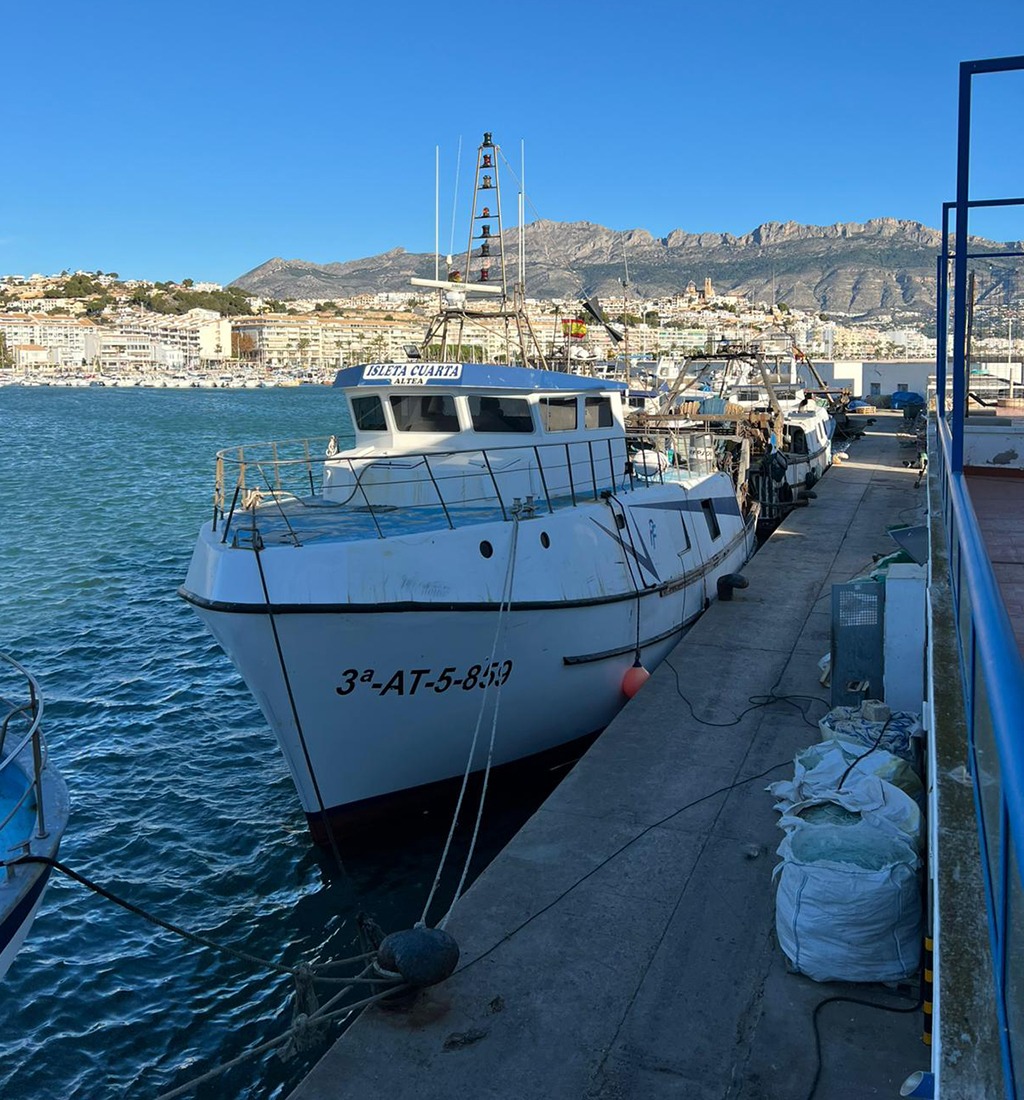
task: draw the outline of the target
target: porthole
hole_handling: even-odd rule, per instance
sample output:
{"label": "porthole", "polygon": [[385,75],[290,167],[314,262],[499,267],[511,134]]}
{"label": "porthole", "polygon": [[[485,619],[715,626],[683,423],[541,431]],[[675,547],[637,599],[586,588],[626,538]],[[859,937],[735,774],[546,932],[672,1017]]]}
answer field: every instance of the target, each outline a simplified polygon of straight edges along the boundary
{"label": "porthole", "polygon": [[493,545],[488,541],[485,540],[481,542],[479,547],[481,555],[485,558],[490,558],[493,554]]}
{"label": "porthole", "polygon": [[542,531],[540,535],[540,541],[542,546],[546,549],[550,547],[550,538],[546,532]]}

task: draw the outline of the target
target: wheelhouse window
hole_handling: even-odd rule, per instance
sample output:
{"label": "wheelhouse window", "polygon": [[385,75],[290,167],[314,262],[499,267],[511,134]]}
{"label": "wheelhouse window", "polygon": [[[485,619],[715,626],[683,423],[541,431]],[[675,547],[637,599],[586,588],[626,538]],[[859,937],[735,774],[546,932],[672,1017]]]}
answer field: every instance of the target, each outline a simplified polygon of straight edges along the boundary
{"label": "wheelhouse window", "polygon": [[708,526],[712,540],[716,539],[720,536],[721,532],[715,511],[713,500],[709,499],[705,499],[701,501],[701,508]]}
{"label": "wheelhouse window", "polygon": [[613,425],[611,402],[609,397],[585,397],[585,429],[609,428]]}
{"label": "wheelhouse window", "polygon": [[529,402],[519,398],[471,395],[468,400],[474,431],[482,432],[530,433],[534,431]]}
{"label": "wheelhouse window", "polygon": [[353,417],[357,431],[387,431],[383,406],[379,397],[375,396],[352,397],[351,402]]}
{"label": "wheelhouse window", "polygon": [[577,402],[575,397],[547,397],[541,399],[540,406],[542,421],[545,431],[551,432],[571,431],[577,429]]}
{"label": "wheelhouse window", "polygon": [[454,399],[451,395],[430,393],[404,396],[394,395],[390,396],[390,403],[398,431],[405,432],[438,433],[450,433],[459,431],[459,426]]}
{"label": "wheelhouse window", "polygon": [[790,431],[790,453],[803,455],[808,453],[808,447],[806,435],[802,428],[794,427]]}

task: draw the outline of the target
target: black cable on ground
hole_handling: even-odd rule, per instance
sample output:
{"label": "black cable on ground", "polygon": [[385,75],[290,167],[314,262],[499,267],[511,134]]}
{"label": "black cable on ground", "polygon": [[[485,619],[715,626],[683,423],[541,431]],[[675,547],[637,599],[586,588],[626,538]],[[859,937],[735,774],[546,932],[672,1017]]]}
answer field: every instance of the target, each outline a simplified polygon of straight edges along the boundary
{"label": "black cable on ground", "polygon": [[812,1015],[812,1024],[815,1044],[816,1070],[805,1100],[813,1100],[817,1091],[823,1066],[821,1048],[821,1038],[818,1019],[820,1011],[828,1005],[835,1003],[846,1003],[893,1013],[904,1014],[920,1011],[923,1006],[923,985],[918,997],[912,1006],[900,1007],[878,1003],[854,997],[841,995],[825,998],[816,1005]]}
{"label": "black cable on ground", "polygon": [[733,719],[725,722],[717,722],[703,719],[696,715],[691,702],[682,692],[678,670],[667,657],[663,663],[672,669],[675,679],[677,694],[686,704],[693,719],[700,724],[715,728],[725,728],[737,725],[747,714],[756,709],[781,702],[794,707],[800,714],[803,721],[812,728],[819,729],[818,724],[807,717],[807,709],[799,705],[795,700],[802,700],[808,703],[818,702],[825,706],[827,711],[832,708],[830,702],[820,697],[798,694],[776,694],[775,690],[779,681],[765,694],[748,696],[749,706]]}
{"label": "black cable on ground", "polygon": [[762,779],[780,768],[792,765],[792,761],[787,759],[771,766],[760,773],[741,779],[702,796],[678,808],[657,821],[649,825],[606,857],[542,908],[528,917],[488,949],[456,970],[455,973],[460,973],[482,960],[564,899],[567,895],[654,829],[666,823],[683,812],[721,794],[727,793],[744,785]]}

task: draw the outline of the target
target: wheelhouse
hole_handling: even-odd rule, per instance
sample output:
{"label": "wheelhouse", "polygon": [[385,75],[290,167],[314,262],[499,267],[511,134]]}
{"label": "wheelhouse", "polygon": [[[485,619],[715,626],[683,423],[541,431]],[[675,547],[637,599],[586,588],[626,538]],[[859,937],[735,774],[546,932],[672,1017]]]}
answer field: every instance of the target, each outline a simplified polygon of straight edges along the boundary
{"label": "wheelhouse", "polygon": [[623,435],[622,383],[517,367],[508,368],[469,364],[412,364],[372,364],[340,370],[333,385],[345,389],[355,433],[355,449],[445,451],[540,445]]}

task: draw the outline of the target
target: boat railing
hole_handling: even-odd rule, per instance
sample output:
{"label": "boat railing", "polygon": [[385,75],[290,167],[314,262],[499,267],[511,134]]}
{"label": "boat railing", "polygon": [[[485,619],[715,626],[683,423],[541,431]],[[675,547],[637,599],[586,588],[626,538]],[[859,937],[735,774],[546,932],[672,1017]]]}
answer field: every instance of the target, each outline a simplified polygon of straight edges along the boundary
{"label": "boat railing", "polygon": [[[21,664],[8,654],[0,652],[0,673],[4,673],[4,689],[0,694],[0,772],[21,770],[15,763],[27,747],[31,745],[32,766],[30,781],[0,822],[0,832],[8,826],[22,808],[31,804],[34,798],[35,835],[39,838],[47,837],[42,782],[43,771],[47,761],[47,750],[41,727],[43,714],[43,700],[37,681]],[[13,691],[7,684],[14,681]],[[30,838],[26,836],[22,843],[27,843]]]}
{"label": "boat railing", "polygon": [[213,506],[213,528],[225,543],[234,534],[235,544],[243,544],[258,529],[257,518],[277,522],[292,542],[301,542],[296,502],[313,502],[368,518],[376,536],[386,538],[387,514],[399,511],[436,515],[438,525],[451,528],[493,516],[508,521],[521,507],[550,513],[613,493],[622,493],[666,478],[669,462],[646,466],[631,461],[630,454],[644,445],[673,455],[673,464],[688,477],[714,469],[713,448],[706,444],[684,443],[686,432],[670,432],[659,441],[653,434],[603,437],[475,449],[384,454],[370,450],[340,453],[334,437],[257,443],[222,450],[217,454]]}

